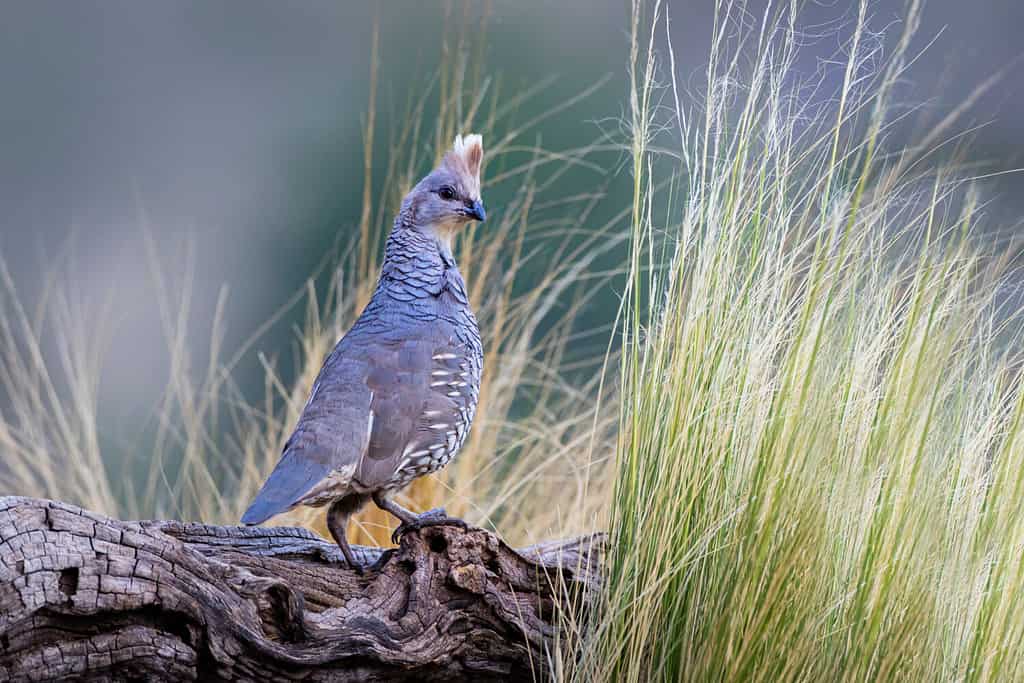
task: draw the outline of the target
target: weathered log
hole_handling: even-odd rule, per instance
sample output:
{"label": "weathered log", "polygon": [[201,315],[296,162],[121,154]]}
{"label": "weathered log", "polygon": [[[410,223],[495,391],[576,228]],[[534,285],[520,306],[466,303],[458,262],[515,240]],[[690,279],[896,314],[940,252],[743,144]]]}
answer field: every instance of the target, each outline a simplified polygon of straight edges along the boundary
{"label": "weathered log", "polygon": [[374,565],[362,577],[346,568],[337,547],[303,529],[224,527],[168,521],[122,522],[55,501],[12,497],[0,498],[0,680],[92,679],[97,680],[520,680],[543,677],[558,619],[558,606],[568,600],[586,603],[597,591],[597,535],[544,544],[516,551],[488,531],[447,526],[430,527],[405,535],[397,549],[356,548],[358,556]]}

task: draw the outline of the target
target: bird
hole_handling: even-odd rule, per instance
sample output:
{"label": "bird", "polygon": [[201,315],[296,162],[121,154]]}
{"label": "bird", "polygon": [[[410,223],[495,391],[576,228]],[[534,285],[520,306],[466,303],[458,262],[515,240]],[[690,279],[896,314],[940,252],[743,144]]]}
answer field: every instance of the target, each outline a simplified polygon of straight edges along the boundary
{"label": "bird", "polygon": [[443,468],[465,443],[476,412],[483,364],[483,350],[478,323],[470,306],[466,285],[452,253],[453,239],[470,221],[485,221],[486,215],[481,196],[480,171],[484,153],[481,135],[458,135],[436,168],[418,182],[404,198],[387,239],[377,285],[364,310],[326,358],[279,461],[240,520],[244,525],[256,525],[297,506],[327,507],[327,526],[350,568],[363,573],[345,536],[349,518],[370,501],[400,520],[392,539],[414,529],[437,524],[466,524],[450,517],[440,508],[418,515],[394,502],[394,496],[415,479]]}

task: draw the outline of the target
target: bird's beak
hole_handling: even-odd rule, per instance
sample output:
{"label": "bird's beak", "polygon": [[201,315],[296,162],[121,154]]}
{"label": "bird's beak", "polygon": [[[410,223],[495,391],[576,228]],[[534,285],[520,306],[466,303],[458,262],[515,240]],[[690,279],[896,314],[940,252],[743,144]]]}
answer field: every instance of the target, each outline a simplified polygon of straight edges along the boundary
{"label": "bird's beak", "polygon": [[467,216],[481,222],[486,221],[486,212],[481,201],[478,200],[473,202],[471,206],[467,206],[466,213]]}

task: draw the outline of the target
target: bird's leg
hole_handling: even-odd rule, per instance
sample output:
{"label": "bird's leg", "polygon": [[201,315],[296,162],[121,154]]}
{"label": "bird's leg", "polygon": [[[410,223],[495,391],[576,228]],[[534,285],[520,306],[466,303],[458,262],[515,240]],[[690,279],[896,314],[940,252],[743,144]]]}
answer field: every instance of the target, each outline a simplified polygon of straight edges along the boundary
{"label": "bird's leg", "polygon": [[363,566],[356,561],[346,536],[347,523],[352,514],[360,508],[365,502],[365,497],[359,496],[347,496],[333,502],[327,512],[327,525],[330,532],[344,556],[349,567],[357,573],[362,574],[364,570]]}
{"label": "bird's leg", "polygon": [[443,508],[436,508],[418,515],[400,506],[381,492],[375,492],[372,497],[377,506],[398,518],[401,522],[392,535],[392,541],[396,543],[403,534],[429,526],[446,525],[458,526],[464,529],[468,529],[468,525],[463,520],[448,517]]}
{"label": "bird's leg", "polygon": [[400,531],[416,521],[416,515],[411,511],[404,508],[393,501],[382,492],[379,491],[374,493],[372,497],[374,502],[379,508],[388,512],[400,520],[400,524],[394,531],[392,535],[392,542],[397,544]]}
{"label": "bird's leg", "polygon": [[389,498],[385,496],[383,492],[379,491],[374,493],[372,497],[375,504],[380,508],[388,512],[400,520],[403,525],[411,523],[417,518],[416,514],[409,510],[402,507]]}

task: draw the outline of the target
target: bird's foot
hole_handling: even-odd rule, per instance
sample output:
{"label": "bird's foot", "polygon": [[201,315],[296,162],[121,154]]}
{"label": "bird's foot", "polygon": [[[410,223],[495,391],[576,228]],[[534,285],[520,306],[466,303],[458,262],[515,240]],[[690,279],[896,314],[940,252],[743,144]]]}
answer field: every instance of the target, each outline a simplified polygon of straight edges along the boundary
{"label": "bird's foot", "polygon": [[442,508],[435,508],[420,514],[410,521],[401,523],[394,531],[392,535],[392,541],[398,544],[400,537],[409,532],[432,526],[456,526],[465,530],[469,530],[469,525],[464,521],[458,518],[448,517],[446,511]]}
{"label": "bird's foot", "polygon": [[356,560],[351,548],[346,541],[346,542],[338,544],[341,551],[344,557],[346,565],[359,576],[363,576],[365,572],[366,567],[361,563]]}

